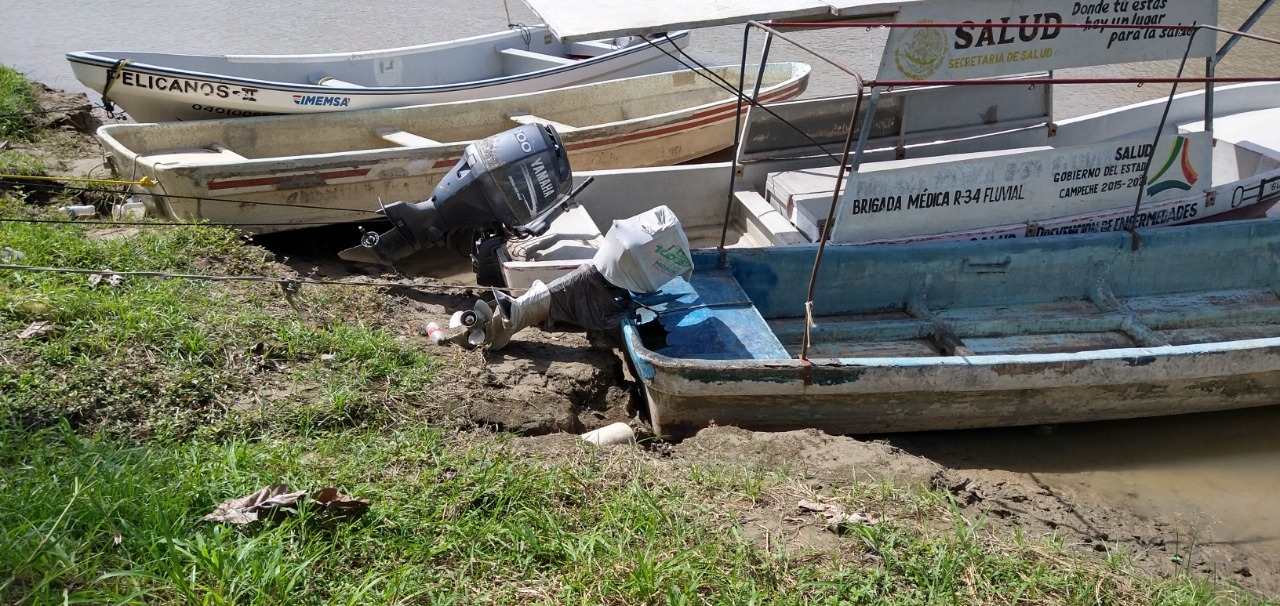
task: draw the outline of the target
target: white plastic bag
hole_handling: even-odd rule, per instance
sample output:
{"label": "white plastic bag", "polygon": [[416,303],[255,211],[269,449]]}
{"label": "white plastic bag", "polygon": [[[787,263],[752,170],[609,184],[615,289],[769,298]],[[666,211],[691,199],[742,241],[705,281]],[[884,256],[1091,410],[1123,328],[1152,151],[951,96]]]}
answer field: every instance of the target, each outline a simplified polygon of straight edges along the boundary
{"label": "white plastic bag", "polygon": [[591,264],[612,284],[636,293],[653,293],[676,276],[688,278],[693,269],[687,237],[676,215],[664,205],[627,219],[613,222]]}

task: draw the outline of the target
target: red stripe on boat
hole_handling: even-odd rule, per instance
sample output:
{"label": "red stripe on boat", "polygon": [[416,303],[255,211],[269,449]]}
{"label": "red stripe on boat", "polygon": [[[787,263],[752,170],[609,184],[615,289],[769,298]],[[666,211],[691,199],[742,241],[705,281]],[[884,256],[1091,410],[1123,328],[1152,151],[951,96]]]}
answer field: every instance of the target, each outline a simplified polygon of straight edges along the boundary
{"label": "red stripe on boat", "polygon": [[210,181],[206,187],[212,191],[276,185],[283,181],[287,181],[303,177],[318,176],[326,181],[347,178],[367,176],[371,169],[367,168],[355,168],[349,169],[316,173],[290,174],[292,175],[227,180],[217,181]]}
{"label": "red stripe on boat", "polygon": [[[658,128],[649,129],[621,136],[564,143],[569,151],[578,152],[596,147],[619,144],[652,137],[724,121],[733,118],[737,108],[735,104],[723,105],[694,114],[690,119]],[[756,101],[761,103],[794,97],[797,93],[797,85],[762,96]],[[747,107],[744,103],[744,114]]]}

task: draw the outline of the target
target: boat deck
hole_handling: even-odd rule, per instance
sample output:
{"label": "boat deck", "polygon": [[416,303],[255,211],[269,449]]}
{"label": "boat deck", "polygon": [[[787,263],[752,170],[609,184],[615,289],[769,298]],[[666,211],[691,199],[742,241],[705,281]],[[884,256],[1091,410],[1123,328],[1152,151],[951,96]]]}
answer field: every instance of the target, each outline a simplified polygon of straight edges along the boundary
{"label": "boat deck", "polygon": [[[1215,140],[1229,143],[1274,160],[1280,160],[1280,131],[1273,128],[1260,128],[1259,125],[1280,123],[1280,108],[1274,108],[1248,112],[1215,118],[1213,124],[1213,135]],[[1199,132],[1204,130],[1204,121],[1183,124],[1179,128],[1179,132]]]}
{"label": "boat deck", "polygon": [[[897,310],[818,316],[811,331],[810,358],[922,358],[1044,354],[1189,345],[1274,337],[1280,322],[1280,282],[1273,285],[1116,298],[1108,288],[1099,286],[1079,297],[992,306],[958,305],[930,311],[922,298],[910,295]],[[801,317],[765,318],[729,270],[698,270],[690,282],[676,279],[654,298],[667,301],[653,305],[666,332],[665,342],[646,343],[657,353],[673,358],[707,360],[786,360],[799,356],[805,319]]]}
{"label": "boat deck", "polygon": [[[656,352],[673,357],[710,360],[751,359],[759,360],[790,359],[791,355],[774,334],[734,277],[727,271],[704,271],[695,273],[691,282],[677,278],[668,284],[658,296],[673,300],[654,304],[668,333],[665,348],[656,348]],[[655,298],[639,298],[642,303]]]}
{"label": "boat deck", "polygon": [[[1118,307],[1108,309],[1086,300],[1057,302],[1037,305],[970,308],[941,311],[921,317],[902,312],[823,317],[811,332],[811,358],[910,357],[1043,354],[1240,340],[1273,337],[1280,319],[1280,299],[1271,289],[1244,289],[1124,299]],[[769,324],[792,356],[799,354],[804,322],[801,318],[771,320]]]}

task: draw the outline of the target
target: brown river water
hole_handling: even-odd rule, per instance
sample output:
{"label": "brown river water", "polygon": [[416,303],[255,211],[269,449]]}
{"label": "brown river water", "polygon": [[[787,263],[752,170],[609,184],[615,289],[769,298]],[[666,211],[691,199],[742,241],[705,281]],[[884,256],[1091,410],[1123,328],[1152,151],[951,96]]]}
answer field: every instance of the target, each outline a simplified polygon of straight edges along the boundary
{"label": "brown river water", "polygon": [[[924,434],[890,437],[895,444],[951,467],[1001,469],[1031,474],[1057,491],[1128,509],[1141,516],[1183,520],[1205,525],[1214,540],[1234,544],[1273,563],[1280,561],[1280,406],[1235,412],[1065,426],[1047,432],[1024,429]],[[386,0],[372,4],[322,0],[295,2],[156,0],[6,2],[0,20],[0,62],[54,87],[83,92],[62,55],[72,50],[125,49],[203,53],[260,54],[349,51],[410,45],[502,30],[508,21],[501,0],[473,0],[466,2]],[[1054,101],[1059,117],[1068,117],[1168,94],[1165,86],[1108,85],[1058,88]],[[802,34],[805,41],[873,75],[884,34],[858,29]],[[707,64],[737,62],[743,29],[734,25],[694,33],[689,53]],[[1244,40],[1219,67],[1218,75],[1274,75],[1280,49]],[[1173,76],[1176,65],[1166,62],[1059,72],[1063,75]],[[826,66],[816,63],[809,95],[849,92],[849,78]],[[1222,0],[1220,26],[1238,27],[1254,8],[1237,0]],[[1280,13],[1273,13],[1253,28],[1255,33],[1280,37]],[[534,23],[532,13],[517,0],[511,0],[511,21]],[[804,53],[780,44],[774,58],[807,60]],[[1202,75],[1203,62],[1197,61],[1187,75]]]}

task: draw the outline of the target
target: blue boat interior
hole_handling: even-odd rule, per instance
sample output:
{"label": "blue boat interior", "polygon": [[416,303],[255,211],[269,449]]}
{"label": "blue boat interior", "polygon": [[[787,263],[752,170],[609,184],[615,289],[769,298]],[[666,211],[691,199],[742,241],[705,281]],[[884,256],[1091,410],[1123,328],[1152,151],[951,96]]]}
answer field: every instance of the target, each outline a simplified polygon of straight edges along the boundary
{"label": "blue boat interior", "polygon": [[[695,271],[689,282],[678,277],[664,287],[660,294],[667,302],[652,305],[667,332],[665,348],[659,352],[676,357],[723,360],[746,359],[790,359],[791,355],[778,339],[732,274],[725,270]],[[647,299],[642,297],[639,302],[646,303]]]}
{"label": "blue boat interior", "polygon": [[[979,242],[913,244],[889,247],[827,246],[814,295],[814,317],[809,358],[948,356],[1047,353],[1231,341],[1275,336],[1280,320],[1280,224],[1271,219],[1140,230],[1137,251],[1131,234],[1121,232]],[[694,252],[695,271],[690,281],[674,280],[661,292],[673,300],[653,306],[666,333],[665,343],[652,342],[656,352],[674,358],[717,360],[787,360],[799,354],[805,319],[804,309],[816,246],[726,250]]]}

